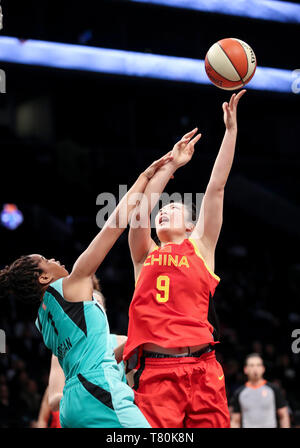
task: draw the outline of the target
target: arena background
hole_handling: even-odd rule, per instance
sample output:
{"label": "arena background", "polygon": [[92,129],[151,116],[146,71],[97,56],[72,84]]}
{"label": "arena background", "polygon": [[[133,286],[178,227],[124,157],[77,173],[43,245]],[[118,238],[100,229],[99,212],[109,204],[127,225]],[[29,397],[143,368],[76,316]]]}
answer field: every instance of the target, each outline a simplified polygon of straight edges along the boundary
{"label": "arena background", "polygon": [[[60,260],[69,268],[98,231],[95,218],[100,209],[95,199],[102,192],[118,193],[120,184],[131,186],[138,174],[154,160],[169,150],[183,134],[197,126],[203,135],[191,163],[178,171],[167,187],[168,192],[204,192],[224,131],[221,104],[230,98],[230,94],[213,86],[155,80],[10,64],[0,61],[6,74],[7,94],[0,94],[0,148],[1,152],[0,207],[8,203],[16,204],[23,214],[24,222],[15,231],[0,226],[0,268],[22,254],[37,253]],[[292,93],[277,93],[250,89],[240,103],[238,115],[239,131],[235,162],[225,191],[224,222],[216,253],[216,272],[222,280],[215,294],[215,303],[221,326],[221,342],[217,349],[217,355],[224,368],[229,402],[233,393],[245,380],[242,369],[245,356],[253,351],[262,353],[266,367],[266,378],[280,385],[288,401],[293,426],[300,425],[300,393],[297,384],[300,372],[300,355],[292,352],[292,331],[300,326],[299,296],[300,276],[299,240],[300,194],[299,116],[300,96]],[[3,0],[4,28],[0,33],[22,39],[36,39],[203,59],[209,47],[222,37],[237,37],[249,43],[255,51],[259,65],[293,70],[299,68],[299,24],[283,23],[119,1],[55,1],[51,0],[18,2]],[[11,297],[1,303],[0,328],[5,330],[7,341],[6,354],[0,354],[0,427],[23,427],[34,426],[48,378],[50,355],[34,325],[37,308],[24,306]],[[126,230],[105,260],[98,273],[107,303],[108,316],[112,332],[126,335],[128,307],[135,287]]]}

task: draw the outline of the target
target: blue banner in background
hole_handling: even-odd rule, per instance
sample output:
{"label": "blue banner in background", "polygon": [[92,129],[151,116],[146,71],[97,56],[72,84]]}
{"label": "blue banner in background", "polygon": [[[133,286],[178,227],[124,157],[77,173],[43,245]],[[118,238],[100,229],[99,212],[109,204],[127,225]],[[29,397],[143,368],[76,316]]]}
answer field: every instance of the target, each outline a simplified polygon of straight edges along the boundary
{"label": "blue banner in background", "polygon": [[[1,36],[0,41],[0,61],[12,63],[51,67],[62,69],[80,70],[119,75],[132,76],[201,84],[208,84],[215,88],[206,75],[204,64],[204,60],[125,51],[119,50],[33,40],[22,41],[16,38]],[[277,68],[257,67],[255,75],[246,87],[250,89],[292,93],[292,85],[294,81],[294,76],[292,71]]]}
{"label": "blue banner in background", "polygon": [[300,23],[300,6],[294,3],[272,0],[128,0],[137,3],[141,3],[196,10],[204,12],[218,13],[222,14],[240,16],[249,18],[294,23]]}

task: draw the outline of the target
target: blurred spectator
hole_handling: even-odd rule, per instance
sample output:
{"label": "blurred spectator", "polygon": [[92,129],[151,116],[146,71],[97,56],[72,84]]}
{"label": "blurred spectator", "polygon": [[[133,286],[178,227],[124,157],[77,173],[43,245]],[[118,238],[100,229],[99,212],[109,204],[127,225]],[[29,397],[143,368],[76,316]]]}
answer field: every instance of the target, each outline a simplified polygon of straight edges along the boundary
{"label": "blurred spectator", "polygon": [[23,385],[21,392],[20,397],[26,404],[28,411],[29,415],[31,415],[33,419],[34,418],[38,412],[41,399],[41,397],[39,393],[38,392],[38,387],[36,381],[33,380],[28,378],[28,379]]}
{"label": "blurred spectator", "polygon": [[14,408],[11,403],[10,398],[9,390],[7,384],[2,380],[0,384],[0,428],[8,428],[13,426],[16,421],[16,413]]}
{"label": "blurred spectator", "polygon": [[253,353],[248,355],[245,361],[244,372],[249,380],[235,392],[231,404],[231,428],[237,428],[241,427],[246,428],[274,428],[278,426],[282,428],[290,428],[290,419],[287,404],[282,392],[276,384],[268,382],[264,379],[265,368],[261,356],[257,353]]}

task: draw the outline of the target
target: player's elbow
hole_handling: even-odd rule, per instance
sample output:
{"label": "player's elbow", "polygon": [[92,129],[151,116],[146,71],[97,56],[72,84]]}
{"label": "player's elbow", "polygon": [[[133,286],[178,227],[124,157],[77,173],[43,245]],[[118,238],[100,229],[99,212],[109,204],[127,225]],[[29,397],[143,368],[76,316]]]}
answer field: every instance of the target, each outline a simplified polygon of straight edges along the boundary
{"label": "player's elbow", "polygon": [[207,189],[208,190],[212,193],[220,195],[224,195],[224,193],[226,182],[221,180],[221,179],[218,180],[214,179],[209,182]]}

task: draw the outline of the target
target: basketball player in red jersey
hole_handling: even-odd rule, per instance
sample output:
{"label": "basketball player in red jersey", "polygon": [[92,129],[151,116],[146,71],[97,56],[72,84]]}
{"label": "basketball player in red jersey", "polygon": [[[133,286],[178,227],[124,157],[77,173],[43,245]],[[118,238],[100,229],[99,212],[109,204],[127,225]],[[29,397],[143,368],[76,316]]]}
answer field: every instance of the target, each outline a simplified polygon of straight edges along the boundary
{"label": "basketball player in red jersey", "polygon": [[[206,427],[219,428],[230,427],[230,419],[227,402],[223,369],[215,358],[214,345],[218,342],[216,332],[210,318],[213,296],[220,279],[214,272],[214,255],[222,223],[224,188],[233,162],[237,132],[237,121],[236,114],[239,101],[246,91],[232,95],[229,103],[223,103],[224,119],[226,130],[202,203],[198,221],[194,226],[186,206],[181,203],[172,203],[165,206],[159,211],[155,221],[157,235],[160,241],[159,248],[151,238],[150,215],[155,204],[151,204],[151,195],[158,193],[155,201],[163,191],[168,181],[179,167],[184,165],[192,158],[195,143],[201,138],[196,129],[186,135],[172,149],[173,161],[161,168],[149,182],[145,191],[145,200],[142,200],[133,217],[129,234],[129,243],[135,272],[136,286],[129,312],[128,338],[124,352],[124,358],[127,362],[128,368],[137,368],[134,378],[135,402],[153,427],[186,428]],[[146,215],[147,222],[142,222]],[[134,360],[137,356],[136,367]]]}

